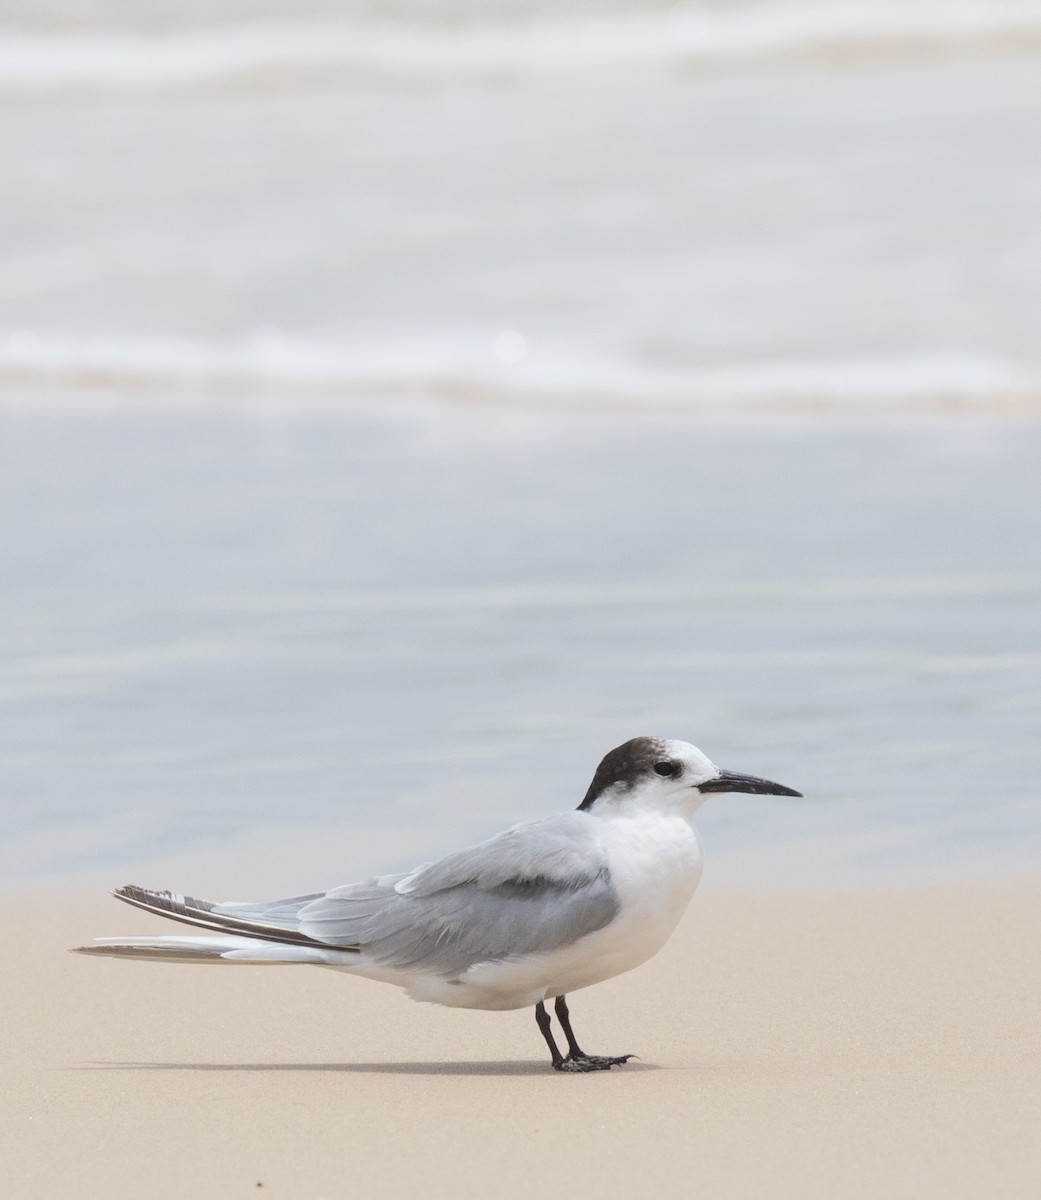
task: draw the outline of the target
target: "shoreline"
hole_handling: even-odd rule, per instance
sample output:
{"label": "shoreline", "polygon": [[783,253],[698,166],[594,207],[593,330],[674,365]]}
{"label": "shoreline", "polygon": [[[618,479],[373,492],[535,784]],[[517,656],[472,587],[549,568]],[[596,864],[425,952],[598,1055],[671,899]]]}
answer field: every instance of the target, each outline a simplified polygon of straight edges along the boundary
{"label": "shoreline", "polygon": [[1041,878],[1005,882],[803,895],[703,891],[664,950],[644,967],[570,998],[577,1029],[592,1052],[641,1054],[639,1061],[599,1076],[554,1075],[530,1013],[471,1013],[414,1004],[392,988],[323,971],[223,965],[207,969],[80,958],[63,951],[95,936],[157,929],[155,919],[100,897],[46,900],[30,894],[0,898],[5,942],[4,1013],[10,1031],[3,1091],[9,1117],[3,1153],[10,1195],[48,1197],[326,1197],[422,1190],[427,1197],[499,1194],[629,1195],[650,1188],[668,1196],[763,1197],[1035,1197],[1041,1189],[1041,1155],[1033,1117],[1041,1108]]}

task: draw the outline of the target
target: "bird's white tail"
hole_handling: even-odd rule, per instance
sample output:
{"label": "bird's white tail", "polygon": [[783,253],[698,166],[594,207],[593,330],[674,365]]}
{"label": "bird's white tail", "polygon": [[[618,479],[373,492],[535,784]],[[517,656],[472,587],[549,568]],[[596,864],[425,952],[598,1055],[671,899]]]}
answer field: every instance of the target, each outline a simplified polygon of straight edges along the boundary
{"label": "bird's white tail", "polygon": [[325,949],[315,946],[302,946],[269,942],[251,937],[158,935],[149,937],[108,937],[96,939],[93,945],[73,948],[76,953],[167,962],[279,964],[306,963],[324,965],[340,965],[344,956],[342,951],[333,948]]}

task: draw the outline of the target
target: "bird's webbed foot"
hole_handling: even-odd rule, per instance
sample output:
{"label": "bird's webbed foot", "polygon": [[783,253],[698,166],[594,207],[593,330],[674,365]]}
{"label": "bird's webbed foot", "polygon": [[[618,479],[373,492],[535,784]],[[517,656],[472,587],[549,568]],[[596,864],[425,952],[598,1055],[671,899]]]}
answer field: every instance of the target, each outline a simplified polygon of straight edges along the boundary
{"label": "bird's webbed foot", "polygon": [[554,1069],[564,1072],[575,1073],[585,1073],[608,1070],[614,1066],[623,1065],[634,1055],[613,1056],[579,1055],[569,1054],[567,1057],[553,1063]]}

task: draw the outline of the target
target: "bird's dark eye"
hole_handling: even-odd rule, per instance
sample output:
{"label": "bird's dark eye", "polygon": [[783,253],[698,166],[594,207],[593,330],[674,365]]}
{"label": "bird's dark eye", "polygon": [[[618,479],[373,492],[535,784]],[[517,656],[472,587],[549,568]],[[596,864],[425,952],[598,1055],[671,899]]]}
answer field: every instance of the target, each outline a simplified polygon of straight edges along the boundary
{"label": "bird's dark eye", "polygon": [[653,768],[655,772],[661,776],[668,777],[674,777],[679,774],[681,768],[678,763],[671,761],[662,761],[655,764]]}

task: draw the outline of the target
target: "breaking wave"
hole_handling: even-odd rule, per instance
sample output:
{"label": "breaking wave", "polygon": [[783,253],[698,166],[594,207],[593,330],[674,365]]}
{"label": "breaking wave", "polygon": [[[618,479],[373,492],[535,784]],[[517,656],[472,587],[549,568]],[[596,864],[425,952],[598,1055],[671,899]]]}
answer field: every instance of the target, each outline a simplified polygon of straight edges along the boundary
{"label": "breaking wave", "polygon": [[111,29],[45,32],[8,29],[0,41],[0,92],[6,95],[298,82],[302,79],[437,82],[490,81],[589,71],[663,67],[693,69],[791,57],[826,57],[849,54],[1019,46],[1041,43],[1041,6],[1034,0],[983,3],[961,0],[884,3],[761,3],[723,8],[682,7],[579,18],[498,19],[447,26],[400,22],[273,22],[157,30]]}
{"label": "breaking wave", "polygon": [[0,382],[10,389],[50,387],[84,396],[101,388],[111,399],[163,392],[204,404],[250,404],[259,397],[292,397],[293,404],[416,400],[554,407],[613,406],[742,409],[773,411],[826,409],[876,411],[984,410],[999,407],[1035,410],[1041,408],[1041,369],[995,357],[950,352],[879,358],[821,357],[667,368],[634,360],[538,353],[512,363],[497,359],[492,345],[433,338],[430,342],[355,349],[267,334],[238,342],[208,342],[169,338],[90,338],[48,337],[22,332],[0,337]]}

